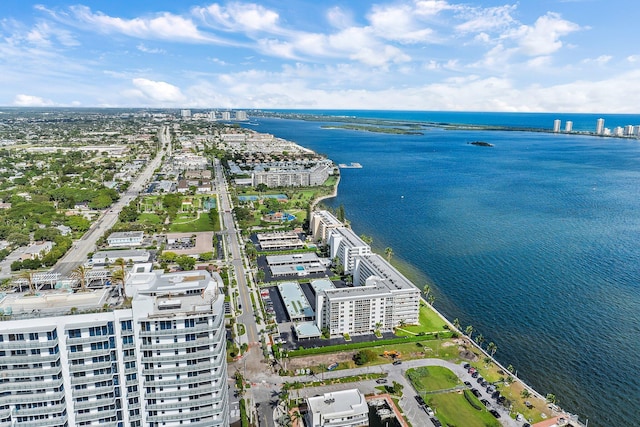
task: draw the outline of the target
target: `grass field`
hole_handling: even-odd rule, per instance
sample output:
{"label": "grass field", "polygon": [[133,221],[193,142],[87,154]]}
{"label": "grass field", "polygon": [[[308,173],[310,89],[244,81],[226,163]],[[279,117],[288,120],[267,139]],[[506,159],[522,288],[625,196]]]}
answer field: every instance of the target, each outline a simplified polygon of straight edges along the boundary
{"label": "grass field", "polygon": [[407,376],[418,391],[422,393],[434,391],[451,389],[462,384],[458,377],[450,370],[444,367],[436,366],[429,366],[427,367],[420,367],[407,370]]}
{"label": "grass field", "polygon": [[201,214],[197,220],[193,220],[188,222],[175,222],[170,225],[170,232],[190,232],[213,231],[217,231],[220,227],[214,224],[213,224],[207,214]]}
{"label": "grass field", "polygon": [[162,223],[163,221],[164,220],[157,215],[152,213],[143,213],[139,215],[137,222],[139,222],[145,224],[150,224],[157,225]]}
{"label": "grass field", "polygon": [[[501,425],[486,409],[480,410],[475,410],[467,400],[462,392],[451,392],[447,393],[429,395],[424,399],[430,407],[435,411],[438,418],[444,426],[469,427],[500,427]],[[478,406],[484,406],[478,401]],[[476,399],[474,395],[470,397]]]}
{"label": "grass field", "polygon": [[428,304],[421,304],[419,315],[419,325],[408,325],[401,328],[397,331],[397,336],[415,335],[422,332],[426,333],[444,331],[444,321]]}

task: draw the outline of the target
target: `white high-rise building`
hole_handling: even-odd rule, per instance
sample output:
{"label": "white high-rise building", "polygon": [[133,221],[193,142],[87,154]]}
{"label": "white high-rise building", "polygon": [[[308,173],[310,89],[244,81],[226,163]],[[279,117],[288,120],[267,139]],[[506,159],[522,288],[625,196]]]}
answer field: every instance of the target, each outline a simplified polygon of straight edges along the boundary
{"label": "white high-rise building", "polygon": [[235,111],[235,119],[239,121],[245,121],[247,120],[247,116],[246,111],[239,110],[241,111]]}
{"label": "white high-rise building", "polygon": [[231,120],[231,112],[229,111],[222,111],[221,114],[221,119],[225,121],[227,121]]}
{"label": "white high-rise building", "polygon": [[112,285],[86,291],[41,290],[37,295],[9,294],[0,302],[0,308],[9,319],[0,323],[0,367],[2,387],[0,394],[0,427],[45,426],[58,427],[101,425],[117,427],[132,426],[158,427],[163,426],[229,426],[229,418],[223,296],[220,292],[221,278],[204,271],[169,273],[151,271],[151,264],[136,265],[124,288],[131,302],[130,307],[110,307],[119,291]]}
{"label": "white high-rise building", "polygon": [[600,119],[597,119],[596,128],[595,134],[600,135],[604,134],[604,119],[602,118],[598,118]]}
{"label": "white high-rise building", "polygon": [[560,132],[561,124],[561,120],[557,119],[555,120],[554,121],[553,128],[553,132],[557,133]]}
{"label": "white high-rise building", "polygon": [[565,132],[569,133],[573,131],[573,122],[571,121],[566,121],[565,126]]}
{"label": "white high-rise building", "polygon": [[191,110],[189,109],[182,109],[181,112],[181,117],[184,118],[190,118],[191,116]]}

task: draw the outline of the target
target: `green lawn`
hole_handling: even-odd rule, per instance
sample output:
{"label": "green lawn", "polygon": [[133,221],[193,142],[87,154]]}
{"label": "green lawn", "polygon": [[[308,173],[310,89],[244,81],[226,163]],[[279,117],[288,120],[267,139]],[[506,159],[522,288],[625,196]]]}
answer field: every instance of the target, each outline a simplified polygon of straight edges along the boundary
{"label": "green lawn", "polygon": [[201,214],[199,218],[196,220],[188,222],[182,222],[174,223],[170,224],[170,232],[190,232],[213,231],[217,231],[219,228],[219,226],[211,222],[209,216],[206,214]]}
{"label": "green lawn", "polygon": [[421,304],[419,315],[419,325],[408,325],[401,328],[397,331],[397,336],[414,335],[423,332],[425,333],[436,332],[444,330],[443,326],[445,324],[442,318],[427,304]]}
{"label": "green lawn", "polygon": [[157,225],[162,223],[163,221],[164,220],[157,215],[152,213],[143,213],[139,215],[137,222],[139,222],[145,224],[152,224]]}
{"label": "green lawn", "polygon": [[444,367],[436,366],[427,366],[407,370],[407,376],[419,392],[423,393],[433,391],[451,389],[462,384],[458,377],[450,370]]}
{"label": "green lawn", "polygon": [[[424,399],[430,407],[435,410],[437,418],[442,422],[443,426],[470,427],[500,427],[500,423],[485,409],[481,410],[477,410],[471,406],[462,392],[445,393],[429,395]],[[478,401],[478,406],[484,406]],[[470,397],[476,399],[474,395]]]}

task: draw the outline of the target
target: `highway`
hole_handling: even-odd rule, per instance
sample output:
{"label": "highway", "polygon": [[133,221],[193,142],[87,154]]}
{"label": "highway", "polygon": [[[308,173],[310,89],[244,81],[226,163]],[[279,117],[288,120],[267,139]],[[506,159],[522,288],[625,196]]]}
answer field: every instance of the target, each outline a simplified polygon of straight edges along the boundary
{"label": "highway", "polygon": [[102,236],[115,224],[122,209],[126,206],[139,195],[149,181],[156,169],[160,167],[165,150],[165,146],[169,152],[171,150],[171,134],[168,126],[163,126],[159,132],[158,137],[160,144],[160,148],[155,156],[131,183],[126,192],[92,224],[90,228],[80,240],[76,241],[72,247],[56,264],[52,270],[53,273],[58,273],[63,276],[67,276],[78,266],[86,262],[88,254],[96,251],[96,242]]}

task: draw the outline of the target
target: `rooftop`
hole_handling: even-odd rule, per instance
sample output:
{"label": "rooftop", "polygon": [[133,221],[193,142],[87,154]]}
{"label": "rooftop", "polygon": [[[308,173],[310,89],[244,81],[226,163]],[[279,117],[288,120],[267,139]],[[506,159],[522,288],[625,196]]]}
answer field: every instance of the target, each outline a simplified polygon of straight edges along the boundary
{"label": "rooftop", "polygon": [[368,406],[364,395],[357,389],[344,390],[327,393],[321,396],[308,397],[307,401],[310,411],[317,413],[321,413],[325,418],[342,417],[348,416],[352,414],[368,413]]}

